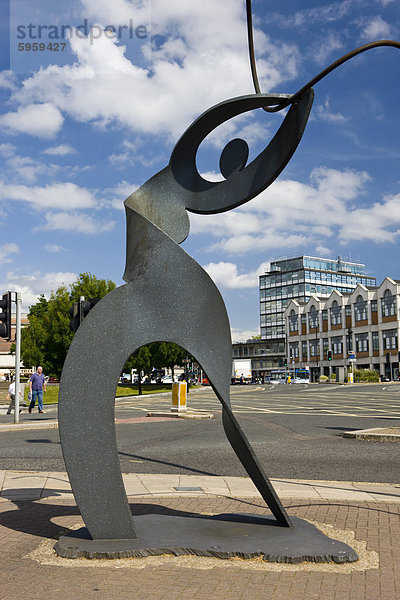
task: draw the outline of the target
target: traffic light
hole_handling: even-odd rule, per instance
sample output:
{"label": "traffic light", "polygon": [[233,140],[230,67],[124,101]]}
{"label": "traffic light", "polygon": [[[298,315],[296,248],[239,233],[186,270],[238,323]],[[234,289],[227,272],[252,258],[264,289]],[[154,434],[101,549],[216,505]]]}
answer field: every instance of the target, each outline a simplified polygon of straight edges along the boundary
{"label": "traffic light", "polygon": [[70,330],[75,334],[83,319],[87,316],[90,311],[101,298],[92,298],[87,300],[81,300],[77,302],[74,302],[73,306],[69,309],[69,313],[71,317],[69,325]]}
{"label": "traffic light", "polygon": [[327,353],[327,357],[328,361],[332,361],[332,350],[328,350]]}
{"label": "traffic light", "polygon": [[81,302],[81,320],[87,316],[90,311],[100,299],[101,298],[90,298],[90,299],[82,301]]}
{"label": "traffic light", "polygon": [[74,302],[72,306],[69,310],[69,312],[71,319],[69,323],[69,329],[75,334],[77,330],[79,327],[81,320],[81,302]]}
{"label": "traffic light", "polygon": [[0,337],[8,340],[9,342],[11,339],[11,292],[6,292],[2,297],[0,301]]}
{"label": "traffic light", "polygon": [[285,357],[284,360],[284,365],[286,368],[287,364],[287,357]]}

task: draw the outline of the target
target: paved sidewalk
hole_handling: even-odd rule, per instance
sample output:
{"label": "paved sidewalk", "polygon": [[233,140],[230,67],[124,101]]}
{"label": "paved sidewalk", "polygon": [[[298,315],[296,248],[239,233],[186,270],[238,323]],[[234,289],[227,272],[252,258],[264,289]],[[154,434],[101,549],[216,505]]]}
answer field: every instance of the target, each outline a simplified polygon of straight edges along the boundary
{"label": "paved sidewalk", "polygon": [[[259,493],[250,479],[246,477],[225,477],[207,476],[140,474],[130,473],[123,476],[126,491],[128,498],[185,497],[223,496],[238,498],[259,498]],[[272,479],[272,483],[281,499],[302,498],[313,500],[328,500],[352,502],[400,502],[400,484],[386,484],[295,480],[285,479]],[[39,500],[47,498],[72,499],[73,497],[67,474],[63,472],[42,472],[8,471],[0,471],[0,502],[7,500]]]}
{"label": "paved sidewalk", "polygon": [[[0,600],[80,600],[84,599],[177,600],[307,600],[321,598],[328,600],[395,600],[400,597],[400,487],[395,485],[338,482],[275,480],[274,484],[290,514],[315,522],[326,533],[351,545],[359,553],[360,561],[346,565],[304,563],[297,565],[266,563],[260,560],[224,560],[196,557],[150,557],[143,559],[123,559],[114,561],[81,559],[70,561],[55,556],[52,547],[62,531],[82,525],[65,473],[48,473],[0,471]],[[131,474],[123,476],[133,514],[158,513],[176,515],[187,515],[226,512],[249,512],[262,514],[269,511],[248,478]]]}

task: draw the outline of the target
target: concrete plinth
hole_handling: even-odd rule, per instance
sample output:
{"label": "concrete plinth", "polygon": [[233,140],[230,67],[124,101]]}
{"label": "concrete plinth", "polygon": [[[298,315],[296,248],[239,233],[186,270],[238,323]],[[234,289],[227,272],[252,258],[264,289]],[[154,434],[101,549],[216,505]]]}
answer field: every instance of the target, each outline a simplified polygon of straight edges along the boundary
{"label": "concrete plinth", "polygon": [[62,536],[55,546],[57,554],[65,558],[113,558],[140,557],[163,554],[209,556],[224,559],[235,557],[246,559],[258,557],[271,562],[299,563],[305,561],[343,563],[357,561],[358,554],[347,544],[330,538],[322,533],[313,525],[302,519],[292,518],[294,527],[280,527],[272,516],[263,516],[252,514],[223,514],[210,516],[187,517],[149,514],[135,517],[135,528],[138,539],[106,540],[92,540],[85,527],[66,536]]}

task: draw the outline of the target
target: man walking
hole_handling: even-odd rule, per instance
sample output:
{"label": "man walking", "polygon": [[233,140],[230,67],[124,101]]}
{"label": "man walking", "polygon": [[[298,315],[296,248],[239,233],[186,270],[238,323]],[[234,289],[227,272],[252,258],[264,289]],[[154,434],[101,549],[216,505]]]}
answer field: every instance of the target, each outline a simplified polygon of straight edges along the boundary
{"label": "man walking", "polygon": [[45,378],[42,372],[42,366],[37,366],[37,372],[32,375],[30,379],[30,390],[32,393],[32,399],[29,406],[28,411],[30,413],[32,412],[32,408],[34,408],[37,397],[38,403],[38,409],[39,413],[43,413],[43,392],[46,392],[46,387]]}
{"label": "man walking", "polygon": [[[11,400],[7,411],[7,415],[11,414],[12,409],[13,410],[15,411],[15,381],[10,384],[10,385],[8,389],[7,400]],[[19,394],[22,399],[22,393],[20,390]],[[22,409],[19,409],[20,413]]]}

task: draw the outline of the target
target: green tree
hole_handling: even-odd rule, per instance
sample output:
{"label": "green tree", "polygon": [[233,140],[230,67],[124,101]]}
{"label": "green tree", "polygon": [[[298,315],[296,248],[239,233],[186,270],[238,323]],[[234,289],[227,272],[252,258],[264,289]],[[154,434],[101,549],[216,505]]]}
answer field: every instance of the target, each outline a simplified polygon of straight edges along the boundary
{"label": "green tree", "polygon": [[70,299],[73,302],[79,301],[80,297],[83,296],[87,298],[101,298],[114,289],[115,289],[116,285],[112,280],[98,279],[93,275],[89,273],[80,273],[77,281],[71,284]]}
{"label": "green tree", "polygon": [[138,394],[142,396],[142,390],[141,373],[149,374],[153,367],[151,349],[151,345],[147,345],[140,348],[134,353],[131,356],[125,364],[123,372],[129,372],[133,369],[136,369],[138,373]]}
{"label": "green tree", "polygon": [[166,367],[170,368],[172,372],[172,376],[174,376],[174,367],[183,365],[187,354],[186,350],[174,343],[168,342],[159,342],[151,345],[151,350],[153,361],[153,366],[159,369]]}
{"label": "green tree", "polygon": [[69,328],[69,310],[73,302],[79,300],[80,296],[91,297],[102,297],[115,288],[115,283],[109,280],[99,279],[89,273],[81,273],[76,281],[70,287],[69,291],[66,286],[60,286],[57,290],[52,292],[48,301],[42,295],[38,298],[38,302],[30,307],[28,315],[30,325],[22,330],[21,339],[21,358],[24,365],[27,368],[41,364],[46,375],[59,377],[73,336]]}
{"label": "green tree", "polygon": [[123,372],[130,372],[132,368],[138,370],[139,380],[139,396],[142,392],[141,383],[141,373],[150,374],[153,368],[162,369],[166,367],[170,368],[174,376],[174,367],[178,365],[182,366],[187,354],[185,350],[174,343],[164,342],[154,342],[138,349],[128,360],[124,365]]}

